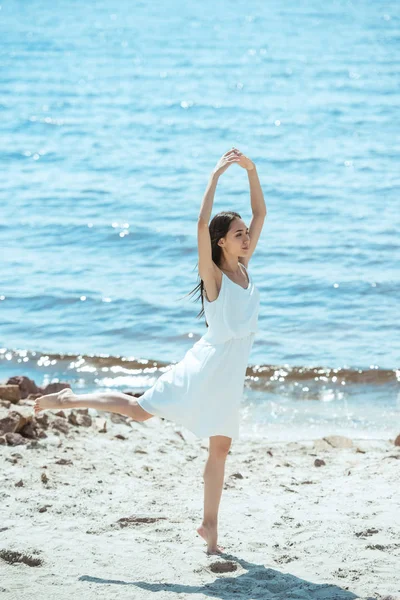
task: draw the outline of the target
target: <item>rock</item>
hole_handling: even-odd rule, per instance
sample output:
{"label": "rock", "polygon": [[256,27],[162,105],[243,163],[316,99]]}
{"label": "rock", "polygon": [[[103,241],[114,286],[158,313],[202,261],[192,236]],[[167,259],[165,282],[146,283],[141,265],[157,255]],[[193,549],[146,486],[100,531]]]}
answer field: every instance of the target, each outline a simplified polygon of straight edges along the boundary
{"label": "rock", "polygon": [[49,425],[49,418],[48,413],[41,413],[43,414],[36,415],[35,418],[36,421],[39,426],[43,429],[47,429]]}
{"label": "rock", "polygon": [[243,479],[243,475],[239,472],[236,472],[231,475],[232,478]]}
{"label": "rock", "polygon": [[323,459],[318,459],[317,457],[314,462],[314,466],[319,467],[327,464],[325,462]]}
{"label": "rock", "polygon": [[6,440],[4,436],[1,436],[0,439],[0,445],[4,445],[6,444]]}
{"label": "rock", "polygon": [[58,392],[66,388],[72,389],[69,383],[63,382],[55,382],[49,384],[44,388],[42,390],[42,394],[45,395]]}
{"label": "rock", "polygon": [[47,484],[49,479],[48,480],[47,474],[43,471],[41,474],[41,479],[42,483]]}
{"label": "rock", "polygon": [[21,394],[20,389],[18,385],[0,384],[0,398],[3,400],[7,400],[14,404],[17,404],[21,398]]}
{"label": "rock", "polygon": [[26,438],[32,439],[36,439],[38,437],[39,429],[37,424],[35,420],[33,419],[25,425],[20,431],[21,435],[22,435]]}
{"label": "rock", "polygon": [[315,450],[318,452],[324,451],[328,451],[332,450],[332,446],[324,439],[319,439],[315,440],[313,445]]}
{"label": "rock", "polygon": [[55,462],[55,464],[64,465],[73,465],[73,464],[72,460],[63,458],[61,458]]}
{"label": "rock", "polygon": [[0,435],[4,435],[7,433],[14,433],[17,429],[20,422],[20,415],[13,411],[10,412],[6,410],[8,409],[0,408]]}
{"label": "rock", "polygon": [[338,435],[330,435],[332,436],[327,436],[322,439],[335,448],[349,448],[353,447],[353,443],[352,440],[346,437]]}
{"label": "rock", "polygon": [[26,446],[27,449],[45,448],[46,446],[42,444],[40,444],[37,440],[33,440],[29,442],[28,442]]}
{"label": "rock", "polygon": [[27,442],[20,433],[12,433],[10,432],[5,434],[5,437],[8,445],[14,446],[19,445],[26,444]]}
{"label": "rock", "polygon": [[[211,572],[216,573],[224,573],[228,572],[228,573],[237,571],[238,567],[238,564],[233,561],[227,561],[225,560],[224,562],[220,561],[216,561],[210,564],[210,566],[208,567]],[[296,557],[291,559],[291,560],[295,560]],[[287,562],[289,561],[284,561]]]}
{"label": "rock", "polygon": [[4,435],[6,433],[18,433],[22,430],[24,426],[32,420],[33,416],[32,409],[28,407],[25,407],[17,405],[12,405],[12,410],[10,411],[2,407],[0,409],[0,435]]}
{"label": "rock", "polygon": [[68,416],[68,420],[72,425],[77,426],[81,426],[90,427],[92,424],[92,418],[88,413],[88,409],[72,409]]}
{"label": "rock", "polygon": [[396,438],[394,442],[395,447],[396,446],[400,446],[400,433]]}
{"label": "rock", "polygon": [[65,419],[67,418],[65,412],[63,410],[61,410],[57,412],[56,411],[55,415],[61,417]]}
{"label": "rock", "polygon": [[365,530],[360,532],[356,532],[355,535],[358,537],[368,537],[377,533],[379,533],[379,530],[375,528],[369,528]]}
{"label": "rock", "polygon": [[126,416],[118,413],[110,413],[110,419],[113,423],[118,424],[125,424],[129,426],[130,426],[130,423],[126,421],[129,417]]}
{"label": "rock", "polygon": [[15,482],[15,487],[23,487],[24,485],[23,480],[18,481],[16,484]]}
{"label": "rock", "polygon": [[[0,558],[10,564],[23,563],[31,567],[37,566],[41,566],[43,564],[43,560],[39,558],[34,557],[31,555],[25,554],[18,552],[10,550],[0,549]],[[3,588],[0,590],[2,591],[5,589]]]}
{"label": "rock", "polygon": [[291,442],[286,442],[286,449],[296,453],[298,452],[302,452],[303,450],[307,450],[306,446],[304,446],[301,442],[293,441]]}
{"label": "rock", "polygon": [[[36,394],[41,392],[41,389],[36,385],[34,381],[29,378],[25,376],[16,376],[9,378],[7,382],[7,386],[11,385],[19,387],[19,394],[20,394],[18,399],[24,399],[28,397],[32,393]],[[0,397],[2,395],[0,389]],[[6,398],[12,401],[11,398]]]}
{"label": "rock", "polygon": [[53,429],[62,433],[67,434],[69,431],[69,426],[67,422],[64,418],[60,417],[56,417],[51,423],[51,425]]}
{"label": "rock", "polygon": [[19,433],[23,427],[33,419],[34,413],[30,407],[17,405],[13,407],[11,414],[17,413],[19,416],[19,422],[17,427],[16,432]]}
{"label": "rock", "polygon": [[33,408],[35,404],[35,400],[29,399],[24,399],[19,401],[19,406],[25,406]]}
{"label": "rock", "polygon": [[3,408],[9,409],[11,405],[11,402],[8,400],[0,400],[0,407],[5,407]]}
{"label": "rock", "polygon": [[107,431],[107,420],[101,417],[95,417],[95,423],[97,428],[100,433],[106,433]]}

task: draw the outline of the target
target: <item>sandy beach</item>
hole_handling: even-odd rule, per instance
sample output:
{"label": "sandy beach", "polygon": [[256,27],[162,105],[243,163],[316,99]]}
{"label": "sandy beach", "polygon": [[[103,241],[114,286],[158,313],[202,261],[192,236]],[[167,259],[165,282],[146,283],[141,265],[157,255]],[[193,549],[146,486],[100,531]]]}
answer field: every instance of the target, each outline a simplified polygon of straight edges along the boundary
{"label": "sandy beach", "polygon": [[[226,549],[222,556],[206,555],[206,544],[195,531],[201,522],[203,503],[203,471],[209,444],[171,422],[156,417],[142,424],[118,415],[73,410],[58,416],[49,410],[41,421],[46,437],[24,441],[15,446],[4,443],[0,447],[1,480],[0,587],[2,598],[23,600],[37,596],[44,598],[163,598],[316,599],[400,599],[400,532],[398,490],[400,448],[391,440],[346,440],[327,430],[327,439],[287,443],[245,439],[234,442],[227,459],[225,483],[221,501],[218,543]],[[23,401],[27,408],[33,400]]]}
{"label": "sandy beach", "polygon": [[[0,2],[2,26],[1,93],[2,138],[0,180],[1,199],[0,492],[0,600],[400,600],[400,508],[399,161],[399,2],[114,2]],[[77,394],[103,394],[89,405],[123,411],[117,391],[140,397],[153,418],[141,423],[115,413],[87,409],[34,411],[35,399],[69,387]],[[226,457],[225,479],[219,510],[218,541],[209,536],[209,548],[223,546],[224,554],[207,554],[207,542],[197,532],[203,521],[204,470],[209,454],[209,440],[194,433],[221,433],[234,439],[228,455],[216,440],[215,460],[209,462],[207,523],[211,531],[221,485],[221,466]]]}

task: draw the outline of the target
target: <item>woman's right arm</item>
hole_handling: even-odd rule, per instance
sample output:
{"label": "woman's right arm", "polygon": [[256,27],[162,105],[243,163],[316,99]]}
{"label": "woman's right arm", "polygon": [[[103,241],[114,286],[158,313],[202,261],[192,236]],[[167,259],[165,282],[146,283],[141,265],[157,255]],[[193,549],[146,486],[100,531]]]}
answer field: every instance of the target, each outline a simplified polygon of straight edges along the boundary
{"label": "woman's right arm", "polygon": [[219,175],[213,172],[210,176],[204,197],[202,203],[200,213],[198,219],[197,235],[198,249],[198,269],[200,278],[203,280],[206,290],[212,294],[212,288],[215,287],[214,266],[212,258],[212,249],[208,223],[210,218],[216,186],[217,186]]}
{"label": "woman's right arm", "polygon": [[198,219],[199,224],[205,222],[208,226],[212,210],[215,192],[220,175],[234,162],[239,162],[240,160],[236,150],[232,149],[222,156],[217,163],[210,176],[202,202]]}
{"label": "woman's right arm", "polygon": [[198,219],[199,223],[202,222],[208,225],[211,215],[215,193],[217,185],[219,179],[219,175],[213,171],[209,177],[208,183],[203,198]]}
{"label": "woman's right arm", "polygon": [[208,183],[203,199],[198,219],[198,231],[197,235],[198,245],[198,268],[200,277],[203,281],[207,291],[210,295],[215,296],[218,292],[215,286],[215,279],[214,264],[212,258],[212,247],[208,224],[211,216],[215,192],[219,177],[232,163],[240,160],[235,151],[232,150],[223,155],[210,175]]}

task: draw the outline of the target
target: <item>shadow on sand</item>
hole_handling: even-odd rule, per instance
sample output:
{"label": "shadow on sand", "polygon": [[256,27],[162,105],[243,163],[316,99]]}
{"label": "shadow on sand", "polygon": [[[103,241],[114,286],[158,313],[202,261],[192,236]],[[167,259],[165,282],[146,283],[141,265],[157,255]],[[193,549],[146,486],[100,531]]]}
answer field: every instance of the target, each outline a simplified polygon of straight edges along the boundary
{"label": "shadow on sand", "polygon": [[[259,598],[263,600],[277,599],[277,597],[292,598],[304,600],[312,599],[325,600],[353,600],[361,597],[356,594],[332,584],[315,584],[289,574],[285,574],[262,565],[249,562],[232,554],[224,553],[219,556],[217,561],[203,568],[212,572],[224,571],[224,575],[215,579],[212,583],[201,585],[189,585],[169,583],[150,583],[142,581],[126,581],[92,577],[87,575],[81,576],[78,580],[102,584],[128,585],[150,591],[157,592],[163,591],[188,594],[195,593],[201,593],[206,596],[225,599],[235,597],[245,600],[253,600]],[[226,571],[234,572],[239,565],[247,571],[235,577],[226,576]],[[224,565],[220,558],[231,561],[231,564]],[[362,600],[377,600],[372,597],[367,597]]]}

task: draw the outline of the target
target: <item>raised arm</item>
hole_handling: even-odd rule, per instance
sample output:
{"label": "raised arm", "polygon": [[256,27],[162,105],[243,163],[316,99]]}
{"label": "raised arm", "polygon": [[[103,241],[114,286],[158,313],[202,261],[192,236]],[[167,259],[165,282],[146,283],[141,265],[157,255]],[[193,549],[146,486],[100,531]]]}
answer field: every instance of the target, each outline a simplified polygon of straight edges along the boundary
{"label": "raised arm", "polygon": [[252,161],[238,150],[239,159],[238,165],[247,170],[250,189],[250,197],[252,213],[252,218],[250,222],[249,229],[250,245],[245,257],[240,257],[243,264],[247,267],[249,261],[257,245],[267,214],[267,210],[256,167],[253,161]]}
{"label": "raised arm", "polygon": [[240,159],[236,150],[232,149],[227,152],[219,159],[210,176],[208,183],[202,202],[198,220],[204,221],[208,224],[211,215],[215,191],[220,175],[222,175],[233,162],[239,163]]}
{"label": "raised arm", "polygon": [[215,192],[219,177],[231,164],[240,160],[235,150],[230,150],[221,157],[210,175],[205,193],[202,202],[200,212],[198,218],[198,233],[197,237],[198,241],[198,264],[200,277],[205,281],[210,277],[210,272],[214,272],[212,257],[212,253],[211,242],[208,225],[212,210]]}
{"label": "raised arm", "polygon": [[255,164],[253,169],[247,171],[249,181],[250,191],[251,207],[253,216],[258,215],[263,215],[265,218],[267,214],[267,210],[264,198],[257,171]]}

